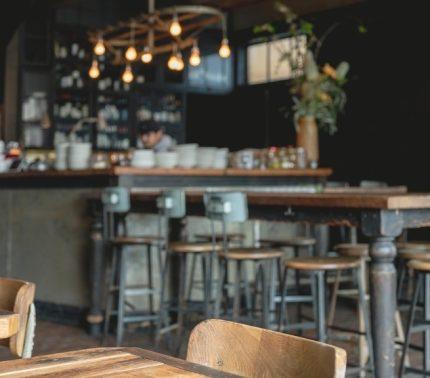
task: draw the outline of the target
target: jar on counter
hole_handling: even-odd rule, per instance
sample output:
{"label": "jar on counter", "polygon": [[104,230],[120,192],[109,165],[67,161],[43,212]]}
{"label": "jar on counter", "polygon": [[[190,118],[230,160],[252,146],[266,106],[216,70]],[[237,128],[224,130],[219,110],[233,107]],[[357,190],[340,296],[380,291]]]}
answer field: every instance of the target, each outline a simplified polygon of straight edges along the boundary
{"label": "jar on counter", "polygon": [[297,147],[296,150],[296,167],[302,169],[306,168],[307,166],[307,158],[305,149],[302,147]]}
{"label": "jar on counter", "polygon": [[276,147],[270,147],[268,151],[267,160],[267,162],[268,168],[273,169],[279,169],[281,166],[279,157],[278,152],[278,148]]}

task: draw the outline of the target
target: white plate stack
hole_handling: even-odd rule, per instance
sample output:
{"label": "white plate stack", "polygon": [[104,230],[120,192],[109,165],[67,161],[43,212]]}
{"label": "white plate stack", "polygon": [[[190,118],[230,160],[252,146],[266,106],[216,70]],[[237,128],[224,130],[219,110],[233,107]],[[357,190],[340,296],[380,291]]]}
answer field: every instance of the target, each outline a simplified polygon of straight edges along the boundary
{"label": "white plate stack", "polygon": [[91,143],[71,143],[68,148],[68,167],[73,170],[88,169],[90,166],[90,162],[92,151],[92,147]]}
{"label": "white plate stack", "polygon": [[67,168],[68,163],[69,143],[63,142],[61,143],[57,143],[55,146],[56,155],[55,164],[55,168],[58,170],[66,170]]}
{"label": "white plate stack", "polygon": [[219,169],[223,169],[227,168],[228,164],[228,156],[229,152],[228,148],[218,148],[215,154],[215,157],[213,163],[213,168]]}
{"label": "white plate stack", "polygon": [[197,166],[201,168],[209,168],[213,167],[214,162],[217,149],[216,147],[199,147],[197,151]]}
{"label": "white plate stack", "polygon": [[155,158],[153,150],[147,149],[138,149],[133,152],[133,155],[131,161],[131,166],[139,168],[153,168],[155,165]]}
{"label": "white plate stack", "polygon": [[181,144],[183,145],[178,145],[177,144],[176,149],[178,156],[178,166],[184,168],[192,168],[196,166],[197,162],[197,151],[198,145],[196,144]]}
{"label": "white plate stack", "polygon": [[155,157],[156,165],[161,168],[173,168],[177,166],[178,162],[178,153],[175,151],[171,151],[169,152],[159,152],[155,154]]}

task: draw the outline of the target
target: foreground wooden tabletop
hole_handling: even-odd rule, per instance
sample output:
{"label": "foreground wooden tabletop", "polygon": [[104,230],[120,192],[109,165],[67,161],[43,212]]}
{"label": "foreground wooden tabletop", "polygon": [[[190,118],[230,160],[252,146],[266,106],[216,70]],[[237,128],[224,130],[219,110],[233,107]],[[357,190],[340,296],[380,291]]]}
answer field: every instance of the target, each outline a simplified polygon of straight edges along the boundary
{"label": "foreground wooden tabletop", "polygon": [[136,348],[96,348],[36,357],[26,360],[16,360],[0,362],[0,377],[58,377],[62,376],[73,377],[171,377],[234,377],[225,373],[199,365],[147,350]]}

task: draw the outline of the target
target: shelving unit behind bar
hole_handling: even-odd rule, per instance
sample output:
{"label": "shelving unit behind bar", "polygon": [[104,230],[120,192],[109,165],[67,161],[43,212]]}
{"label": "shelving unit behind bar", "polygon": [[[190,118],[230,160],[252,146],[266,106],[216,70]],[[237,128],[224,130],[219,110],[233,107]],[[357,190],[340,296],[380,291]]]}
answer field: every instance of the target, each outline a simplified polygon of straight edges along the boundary
{"label": "shelving unit behind bar", "polygon": [[[51,10],[52,15],[46,19],[44,27],[35,31],[35,26],[31,20],[21,28],[20,68],[19,75],[18,125],[22,143],[26,148],[43,149],[53,148],[56,143],[66,140],[73,127],[78,130],[76,134],[78,139],[84,141],[92,141],[95,150],[106,151],[118,151],[140,146],[139,132],[146,126],[152,124],[159,124],[181,144],[186,141],[186,103],[187,93],[226,93],[232,88],[232,60],[216,62],[216,56],[209,51],[207,56],[202,56],[202,67],[190,69],[187,66],[183,72],[177,73],[168,70],[166,66],[167,56],[158,57],[156,61],[148,65],[138,62],[133,65],[135,80],[131,85],[124,84],[120,79],[123,67],[110,64],[111,60],[107,57],[98,58],[101,75],[97,80],[91,80],[88,76],[88,70],[93,59],[92,48],[89,44],[87,34],[91,26],[75,23],[66,24],[57,22],[56,12]],[[44,46],[39,52],[32,47],[36,37],[38,46]],[[104,119],[95,126],[95,119],[100,116]],[[83,125],[77,127],[79,120]]]}

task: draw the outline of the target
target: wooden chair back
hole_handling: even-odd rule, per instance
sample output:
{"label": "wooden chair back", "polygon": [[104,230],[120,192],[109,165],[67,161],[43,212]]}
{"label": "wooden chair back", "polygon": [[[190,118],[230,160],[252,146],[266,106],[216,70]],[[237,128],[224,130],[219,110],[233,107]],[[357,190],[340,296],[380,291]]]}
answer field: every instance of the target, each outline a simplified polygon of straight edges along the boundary
{"label": "wooden chair back", "polygon": [[308,378],[319,377],[323,378],[344,377],[346,368],[346,352],[342,349],[326,344],[290,335],[237,323],[215,319],[211,319],[200,323],[192,331],[188,345],[187,360],[229,373],[247,377],[304,377]]}
{"label": "wooden chair back", "polygon": [[35,284],[26,281],[4,278],[0,278],[0,309],[10,311],[19,314],[19,329],[17,333],[8,339],[4,340],[1,340],[1,344],[6,345],[8,344],[11,353],[21,357],[23,352],[27,326],[28,317],[31,305],[34,301],[35,293]]}

